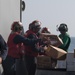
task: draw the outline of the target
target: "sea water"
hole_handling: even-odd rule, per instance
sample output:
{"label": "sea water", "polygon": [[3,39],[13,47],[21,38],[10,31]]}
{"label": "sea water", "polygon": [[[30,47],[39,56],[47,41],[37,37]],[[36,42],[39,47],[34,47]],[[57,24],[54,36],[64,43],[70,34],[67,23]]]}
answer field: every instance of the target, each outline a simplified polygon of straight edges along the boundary
{"label": "sea water", "polygon": [[71,41],[68,51],[69,52],[73,53],[75,48],[75,37],[71,37]]}

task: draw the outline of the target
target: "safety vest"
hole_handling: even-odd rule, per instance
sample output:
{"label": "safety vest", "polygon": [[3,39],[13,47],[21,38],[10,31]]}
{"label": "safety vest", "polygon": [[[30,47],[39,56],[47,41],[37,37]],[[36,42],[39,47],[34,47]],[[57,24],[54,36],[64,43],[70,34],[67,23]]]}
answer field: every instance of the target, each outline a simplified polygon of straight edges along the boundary
{"label": "safety vest", "polygon": [[23,43],[15,44],[13,41],[14,37],[19,33],[14,32],[16,33],[13,33],[9,35],[7,43],[8,47],[8,56],[10,56],[14,58],[20,58],[24,53],[24,47]]}
{"label": "safety vest", "polygon": [[[25,49],[25,55],[34,56],[35,58],[38,54],[38,52],[35,52],[35,47],[34,49],[35,45],[33,47],[31,46],[27,46],[26,44]],[[30,39],[34,39],[39,38],[37,36],[33,31],[29,30],[25,33],[25,37],[29,38]],[[35,36],[33,37],[35,38],[28,37],[31,35]]]}

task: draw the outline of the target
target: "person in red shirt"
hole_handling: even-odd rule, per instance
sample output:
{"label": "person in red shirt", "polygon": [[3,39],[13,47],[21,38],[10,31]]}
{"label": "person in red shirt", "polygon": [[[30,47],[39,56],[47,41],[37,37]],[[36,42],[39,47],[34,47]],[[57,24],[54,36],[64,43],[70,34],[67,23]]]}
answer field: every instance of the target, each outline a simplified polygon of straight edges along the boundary
{"label": "person in red shirt", "polygon": [[[30,46],[26,46],[25,44],[25,57],[26,63],[28,74],[29,75],[35,75],[36,69],[36,58],[38,55],[39,54],[44,54],[45,52],[44,46],[43,48],[41,44],[40,46],[38,42],[36,45]],[[25,36],[26,37],[30,39],[35,39],[39,38],[37,35],[37,34],[41,28],[41,22],[37,20],[34,20],[33,22],[29,24],[29,30],[26,31]]]}

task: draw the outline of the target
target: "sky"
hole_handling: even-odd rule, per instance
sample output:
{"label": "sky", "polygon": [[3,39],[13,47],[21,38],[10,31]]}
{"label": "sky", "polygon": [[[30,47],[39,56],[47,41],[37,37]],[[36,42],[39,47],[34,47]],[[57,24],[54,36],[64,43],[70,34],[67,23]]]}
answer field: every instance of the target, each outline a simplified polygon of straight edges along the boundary
{"label": "sky", "polygon": [[26,5],[25,11],[22,12],[22,21],[24,26],[24,30],[25,32],[28,28],[29,24],[33,21],[37,19],[37,20],[41,21],[42,24],[41,27],[45,27],[49,28],[51,33],[54,34],[59,35],[59,32],[55,30],[58,28],[55,26],[59,25],[58,26],[62,23],[63,23],[67,24],[68,28],[68,33],[71,37],[75,37],[75,32],[74,34],[75,27],[74,29],[75,21],[75,0],[22,0],[25,1],[25,5]]}

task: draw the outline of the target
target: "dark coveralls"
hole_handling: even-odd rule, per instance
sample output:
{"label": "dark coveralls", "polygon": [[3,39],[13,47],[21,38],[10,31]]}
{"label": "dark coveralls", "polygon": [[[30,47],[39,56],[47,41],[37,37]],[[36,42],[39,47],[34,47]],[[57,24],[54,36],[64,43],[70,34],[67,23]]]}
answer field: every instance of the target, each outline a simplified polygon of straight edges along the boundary
{"label": "dark coveralls", "polygon": [[[7,56],[8,48],[6,43],[2,36],[0,35],[0,56],[2,58],[3,61],[2,61],[2,65],[3,65],[4,60],[5,60],[6,56]],[[0,75],[2,75],[2,73],[0,73]],[[1,67],[0,67],[1,68]],[[4,68],[4,67],[3,68]],[[1,70],[1,69],[0,69]],[[1,71],[0,72],[1,72]]]}

